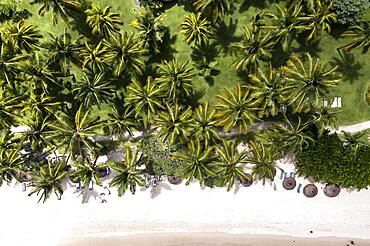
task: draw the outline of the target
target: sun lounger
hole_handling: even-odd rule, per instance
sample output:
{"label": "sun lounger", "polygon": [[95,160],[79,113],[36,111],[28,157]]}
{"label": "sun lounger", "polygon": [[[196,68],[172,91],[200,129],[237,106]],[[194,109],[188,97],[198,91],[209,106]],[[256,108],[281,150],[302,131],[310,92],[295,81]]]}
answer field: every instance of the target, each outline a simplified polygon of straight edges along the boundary
{"label": "sun lounger", "polygon": [[338,97],[337,102],[337,107],[340,108],[342,107],[342,104],[341,97]]}
{"label": "sun lounger", "polygon": [[297,189],[297,193],[300,193],[300,190],[302,186],[302,184],[299,184]]}
{"label": "sun lounger", "polygon": [[287,172],[284,172],[284,179],[287,178],[288,174]]}
{"label": "sun lounger", "polygon": [[283,180],[284,173],[285,172],[281,171],[280,179]]}
{"label": "sun lounger", "polygon": [[338,98],[336,97],[334,97],[331,107],[333,108],[337,108],[338,106]]}
{"label": "sun lounger", "polygon": [[295,177],[295,173],[294,172],[290,172],[290,177],[296,178]]}
{"label": "sun lounger", "polygon": [[25,192],[26,190],[26,183],[22,183],[22,192]]}
{"label": "sun lounger", "polygon": [[90,181],[89,186],[89,190],[92,190],[93,188],[93,181]]}

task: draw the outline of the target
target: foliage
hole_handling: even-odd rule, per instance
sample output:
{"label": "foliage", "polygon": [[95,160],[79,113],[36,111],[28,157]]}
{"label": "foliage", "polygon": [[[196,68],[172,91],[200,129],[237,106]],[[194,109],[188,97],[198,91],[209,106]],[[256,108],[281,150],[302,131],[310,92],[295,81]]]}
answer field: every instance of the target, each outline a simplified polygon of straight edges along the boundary
{"label": "foliage", "polygon": [[194,14],[195,13],[190,13],[190,14],[186,16],[184,21],[181,24],[181,29],[180,33],[183,33],[185,37],[185,41],[189,44],[194,43],[194,45],[200,45],[208,41],[213,32],[211,23],[204,18],[203,19],[200,13]]}
{"label": "foliage", "polygon": [[297,155],[296,169],[299,174],[307,177],[311,177],[317,181],[323,181],[338,185],[344,188],[364,189],[370,187],[370,147],[366,145],[361,145],[356,152],[349,146],[344,144],[336,134],[330,134],[327,132],[317,140],[315,144],[304,150],[301,154]]}
{"label": "foliage", "polygon": [[337,16],[338,22],[345,25],[352,25],[356,24],[360,21],[361,17],[369,7],[370,5],[370,1],[368,0],[333,0],[333,8]]}
{"label": "foliage", "polygon": [[343,49],[349,51],[353,49],[362,49],[362,54],[363,54],[367,53],[370,47],[370,21],[363,21],[359,23],[359,24],[349,28],[349,29],[344,32],[341,36],[345,38],[349,38],[353,40],[349,43],[345,45],[340,47],[339,49]]}
{"label": "foliage", "polygon": [[224,19],[225,15],[231,13],[234,9],[234,4],[235,0],[196,0],[192,2],[194,6],[196,11],[201,12],[206,16],[209,17],[212,22],[219,22],[223,19]]}
{"label": "foliage", "polygon": [[142,153],[147,157],[147,161],[146,165],[147,169],[153,171],[155,175],[175,176],[178,172],[179,169],[183,163],[179,160],[173,157],[177,151],[181,150],[182,146],[178,144],[169,145],[167,142],[164,142],[154,136],[149,137],[145,138],[141,141],[139,148]]}
{"label": "foliage", "polygon": [[365,97],[365,99],[368,105],[370,106],[370,85],[369,85],[366,92]]}

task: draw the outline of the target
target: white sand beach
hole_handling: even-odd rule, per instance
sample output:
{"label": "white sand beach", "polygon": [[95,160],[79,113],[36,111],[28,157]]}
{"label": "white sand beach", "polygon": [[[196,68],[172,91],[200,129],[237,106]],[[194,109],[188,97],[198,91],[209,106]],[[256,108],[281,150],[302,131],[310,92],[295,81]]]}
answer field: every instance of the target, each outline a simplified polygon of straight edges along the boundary
{"label": "white sand beach", "polygon": [[[115,190],[111,188],[111,195],[102,187],[97,187],[92,191],[86,190],[90,200],[86,203],[82,203],[82,193],[69,183],[61,201],[52,196],[45,204],[37,204],[38,197],[28,197],[29,188],[23,193],[20,184],[5,184],[0,188],[1,206],[3,212],[0,227],[0,245],[31,245],[46,246],[61,245],[69,240],[83,239],[106,238],[143,233],[176,233],[189,232],[245,234],[285,235],[310,238],[325,237],[345,237],[359,239],[370,239],[370,190],[359,191],[342,190],[338,197],[328,198],[322,192],[323,184],[317,184],[319,192],[315,198],[306,198],[302,193],[295,190],[287,191],[282,188],[279,171],[274,183],[268,183],[264,185],[260,182],[250,187],[240,187],[229,192],[222,188],[208,189],[200,189],[198,182],[187,186],[183,184],[177,186],[171,185],[166,181],[159,182],[158,187],[139,190],[134,196],[129,193],[119,199]],[[292,171],[294,167],[290,164],[281,164],[285,171]],[[297,184],[306,184],[310,182],[298,177]],[[100,193],[106,193],[103,197],[108,203],[101,203]]]}

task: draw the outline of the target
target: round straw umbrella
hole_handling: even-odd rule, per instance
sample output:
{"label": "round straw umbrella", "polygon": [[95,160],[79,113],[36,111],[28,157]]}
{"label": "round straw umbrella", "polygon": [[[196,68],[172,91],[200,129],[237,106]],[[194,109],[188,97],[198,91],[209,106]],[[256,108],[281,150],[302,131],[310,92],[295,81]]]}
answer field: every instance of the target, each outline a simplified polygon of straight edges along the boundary
{"label": "round straw umbrella", "polygon": [[329,197],[336,197],[340,192],[340,187],[337,185],[330,184],[326,184],[324,188],[324,194]]}
{"label": "round straw umbrella", "polygon": [[287,190],[291,190],[295,188],[296,186],[296,180],[292,177],[286,177],[283,181],[283,187]]}
{"label": "round straw umbrella", "polygon": [[303,189],[303,193],[305,196],[310,198],[316,196],[318,192],[318,191],[317,187],[313,184],[310,184],[306,185]]}
{"label": "round straw umbrella", "polygon": [[181,183],[182,181],[182,179],[178,177],[172,176],[168,176],[167,178],[170,183],[174,185],[177,185]]}

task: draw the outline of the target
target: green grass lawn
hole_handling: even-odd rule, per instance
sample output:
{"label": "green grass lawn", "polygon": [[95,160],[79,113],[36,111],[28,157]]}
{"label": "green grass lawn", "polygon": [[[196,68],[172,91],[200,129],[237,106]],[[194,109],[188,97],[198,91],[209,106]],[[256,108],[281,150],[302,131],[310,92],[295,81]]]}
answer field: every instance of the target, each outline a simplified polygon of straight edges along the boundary
{"label": "green grass lawn", "polygon": [[[342,60],[335,49],[347,41],[334,37],[335,29],[332,36],[326,34],[320,35],[321,39],[318,45],[310,49],[318,56],[329,62],[340,65],[340,69],[344,74],[343,82],[335,89],[331,92],[331,96],[338,96],[342,97],[342,108],[339,118],[339,124],[350,124],[370,120],[370,108],[366,103],[364,97],[367,86],[370,82],[370,53],[364,55],[356,51],[348,55]],[[201,100],[213,103],[216,99],[216,95],[220,93],[224,87],[232,88],[236,83],[247,83],[245,76],[240,76],[229,67],[233,60],[229,54],[225,54],[227,47],[233,40],[237,40],[241,35],[243,26],[251,24],[250,18],[264,8],[274,8],[268,1],[257,0],[252,1],[239,1],[236,10],[232,16],[226,18],[225,23],[218,36],[217,45],[214,46],[218,64],[217,68],[220,72],[210,81],[206,81],[202,76],[197,76],[194,80],[194,85],[197,92],[204,94]],[[178,59],[183,62],[188,61],[191,65],[192,48],[183,41],[183,36],[179,33],[180,29],[180,25],[186,14],[184,6],[175,6],[165,11],[164,24],[169,28],[170,36],[171,50],[166,51],[173,57]],[[133,0],[99,0],[101,6],[110,5],[120,13],[125,24],[124,30],[133,31],[129,25],[135,16],[135,12],[141,10],[136,7]],[[52,25],[50,13],[42,17],[37,15],[37,10],[40,5],[30,5],[27,0],[23,0],[22,5],[29,10],[33,14],[29,21],[36,25],[43,31],[47,31],[54,34],[61,33],[64,28],[61,18],[58,25],[54,26]],[[298,42],[292,44],[292,49],[297,52],[305,51],[306,47],[300,46]],[[272,60],[280,62],[284,60],[281,56],[275,54]],[[366,14],[366,18],[370,19],[370,9]]]}

